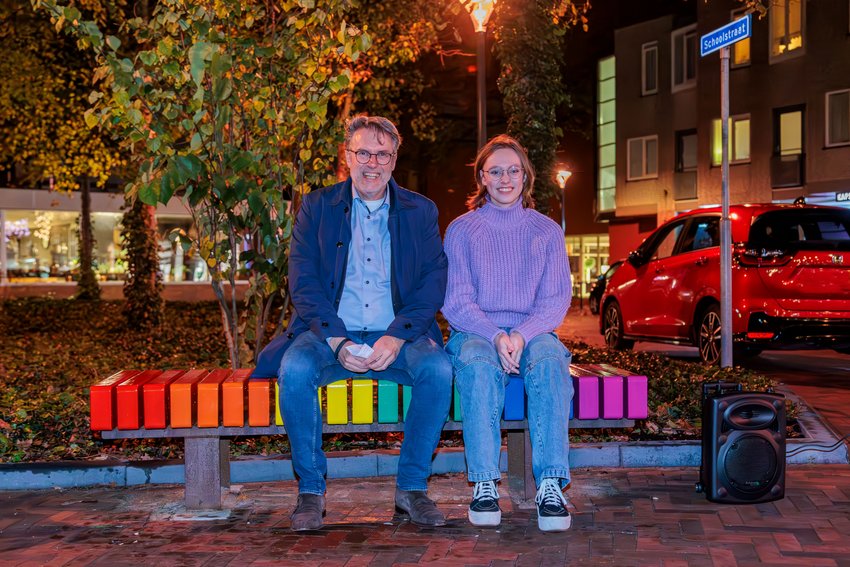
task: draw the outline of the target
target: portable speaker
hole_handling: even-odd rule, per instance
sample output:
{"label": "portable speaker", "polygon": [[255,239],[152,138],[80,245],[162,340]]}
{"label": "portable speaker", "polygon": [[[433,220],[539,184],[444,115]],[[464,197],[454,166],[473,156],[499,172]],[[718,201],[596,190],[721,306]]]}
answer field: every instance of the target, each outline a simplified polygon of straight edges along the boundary
{"label": "portable speaker", "polygon": [[783,395],[772,393],[737,392],[703,397],[702,458],[701,485],[698,489],[704,490],[709,501],[721,503],[753,503],[773,501],[784,497],[785,465],[785,433],[786,427],[785,400]]}

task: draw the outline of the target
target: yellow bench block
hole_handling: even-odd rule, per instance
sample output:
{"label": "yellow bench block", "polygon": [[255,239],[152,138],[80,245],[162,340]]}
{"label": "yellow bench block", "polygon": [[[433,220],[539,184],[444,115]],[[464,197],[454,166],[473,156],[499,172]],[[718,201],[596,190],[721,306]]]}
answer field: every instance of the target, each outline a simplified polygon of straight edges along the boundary
{"label": "yellow bench block", "polygon": [[352,380],[352,423],[363,424],[373,423],[373,380],[370,379],[366,380]]}
{"label": "yellow bench block", "polygon": [[277,381],[274,381],[275,387],[275,425],[280,426],[284,425],[281,412],[281,400],[280,396],[279,385]]}
{"label": "yellow bench block", "polygon": [[347,380],[330,383],[326,388],[327,396],[327,424],[346,424],[349,422],[348,415],[348,395]]}

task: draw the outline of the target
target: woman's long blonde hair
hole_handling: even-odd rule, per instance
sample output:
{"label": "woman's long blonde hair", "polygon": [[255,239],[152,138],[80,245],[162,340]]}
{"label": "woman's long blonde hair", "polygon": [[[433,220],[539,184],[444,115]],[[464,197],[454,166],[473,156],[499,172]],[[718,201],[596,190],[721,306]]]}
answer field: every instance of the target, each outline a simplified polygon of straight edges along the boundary
{"label": "woman's long blonde hair", "polygon": [[482,207],[486,202],[487,188],[482,181],[482,175],[484,163],[496,151],[500,149],[511,149],[518,155],[523,171],[522,207],[534,209],[535,203],[532,195],[535,177],[535,172],[532,164],[528,157],[526,149],[514,138],[504,133],[491,139],[479,151],[474,163],[474,176],[477,190],[467,198],[467,207],[472,210]]}

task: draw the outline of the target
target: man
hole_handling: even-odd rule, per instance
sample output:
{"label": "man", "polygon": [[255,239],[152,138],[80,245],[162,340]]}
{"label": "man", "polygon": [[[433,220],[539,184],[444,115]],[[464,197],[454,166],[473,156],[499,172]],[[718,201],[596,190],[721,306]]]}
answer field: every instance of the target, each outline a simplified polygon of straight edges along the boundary
{"label": "man", "polygon": [[[412,386],[412,397],[406,418],[404,439],[399,460],[395,504],[418,525],[443,526],[446,519],[426,494],[431,462],[451,402],[452,366],[442,347],[442,337],[434,315],[442,305],[446,289],[447,263],[438,229],[436,207],[429,199],[399,187],[392,177],[401,140],[395,125],[384,117],[357,116],[348,122],[344,149],[351,176],[347,180],[305,196],[295,222],[290,253],[290,291],[295,313],[286,333],[274,341],[261,353],[256,376],[272,370],[278,375],[283,416],[291,446],[293,465],[299,481],[298,504],[290,519],[293,531],[314,530],[323,526],[326,461],[322,448],[322,421],[316,388],[351,376],[372,377]],[[365,355],[360,345],[368,345],[373,351]]]}

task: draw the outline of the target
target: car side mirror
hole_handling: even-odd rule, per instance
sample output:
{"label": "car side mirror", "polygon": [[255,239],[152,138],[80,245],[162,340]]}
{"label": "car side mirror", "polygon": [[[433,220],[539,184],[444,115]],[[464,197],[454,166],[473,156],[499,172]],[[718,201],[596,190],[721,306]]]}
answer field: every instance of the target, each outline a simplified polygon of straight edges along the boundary
{"label": "car side mirror", "polygon": [[644,262],[644,258],[642,253],[639,249],[633,251],[629,253],[628,258],[629,263],[636,267],[640,267]]}

